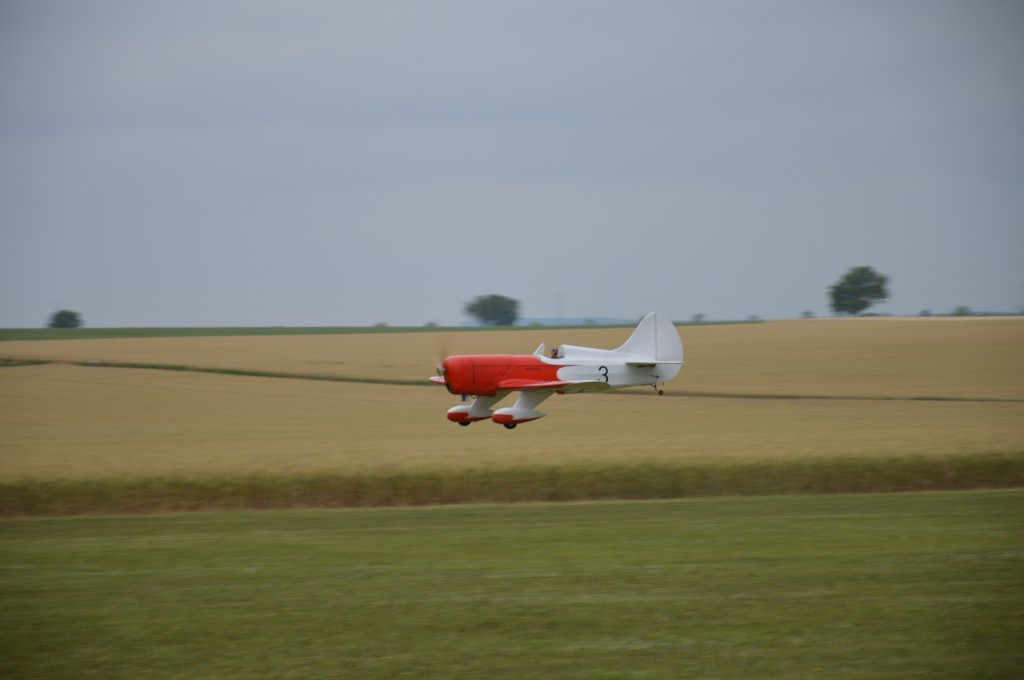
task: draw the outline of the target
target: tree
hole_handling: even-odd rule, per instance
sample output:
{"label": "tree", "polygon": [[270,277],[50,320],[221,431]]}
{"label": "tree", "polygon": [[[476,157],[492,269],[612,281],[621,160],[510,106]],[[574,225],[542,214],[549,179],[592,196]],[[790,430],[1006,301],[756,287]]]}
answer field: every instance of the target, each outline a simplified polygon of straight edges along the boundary
{"label": "tree", "polygon": [[492,294],[477,297],[465,306],[465,313],[476,318],[485,325],[498,325],[509,326],[514,325],[519,315],[519,301],[500,295]]}
{"label": "tree", "polygon": [[888,278],[867,266],[859,266],[850,268],[837,283],[830,287],[831,305],[834,312],[838,314],[858,314],[877,302],[887,299],[889,295],[887,287]]}
{"label": "tree", "polygon": [[82,326],[82,321],[81,316],[77,312],[70,310],[61,310],[54,313],[50,318],[48,325],[51,328],[76,328]]}

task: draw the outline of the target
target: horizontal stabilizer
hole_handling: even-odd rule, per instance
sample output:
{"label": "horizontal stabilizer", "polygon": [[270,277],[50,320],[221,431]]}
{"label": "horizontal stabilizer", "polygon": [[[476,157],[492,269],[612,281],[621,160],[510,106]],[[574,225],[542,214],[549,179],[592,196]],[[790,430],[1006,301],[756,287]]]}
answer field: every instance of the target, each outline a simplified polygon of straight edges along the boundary
{"label": "horizontal stabilizer", "polygon": [[626,361],[625,365],[633,367],[654,367],[659,364],[666,365],[682,365],[683,361],[661,361],[657,362],[645,361]]}

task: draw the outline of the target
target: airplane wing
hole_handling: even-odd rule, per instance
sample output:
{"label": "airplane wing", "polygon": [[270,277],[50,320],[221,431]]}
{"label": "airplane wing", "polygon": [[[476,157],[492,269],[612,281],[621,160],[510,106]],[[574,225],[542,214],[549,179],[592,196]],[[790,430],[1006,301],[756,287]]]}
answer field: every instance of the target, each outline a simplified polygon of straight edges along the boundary
{"label": "airplane wing", "polygon": [[498,389],[529,391],[548,390],[560,392],[576,392],[609,389],[608,383],[598,380],[564,381],[534,381],[526,379],[509,379],[498,382]]}

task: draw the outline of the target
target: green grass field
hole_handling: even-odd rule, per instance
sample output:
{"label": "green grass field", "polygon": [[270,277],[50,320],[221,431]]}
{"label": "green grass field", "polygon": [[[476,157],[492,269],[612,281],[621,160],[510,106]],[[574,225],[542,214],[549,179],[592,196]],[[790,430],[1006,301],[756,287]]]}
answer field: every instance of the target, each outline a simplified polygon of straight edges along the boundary
{"label": "green grass field", "polygon": [[0,675],[9,678],[707,678],[1018,678],[1024,661],[1024,491],[987,492],[698,499],[669,502],[492,506],[201,514],[0,521],[0,582],[2,586]]}

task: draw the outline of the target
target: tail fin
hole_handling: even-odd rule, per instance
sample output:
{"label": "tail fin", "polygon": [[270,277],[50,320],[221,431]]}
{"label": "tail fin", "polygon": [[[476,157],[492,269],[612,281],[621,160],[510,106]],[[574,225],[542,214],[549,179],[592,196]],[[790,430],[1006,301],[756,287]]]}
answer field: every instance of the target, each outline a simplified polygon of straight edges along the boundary
{"label": "tail fin", "polygon": [[658,312],[653,312],[645,316],[625,344],[614,351],[640,357],[651,358],[660,363],[683,363],[683,346],[677,330],[667,316]]}

